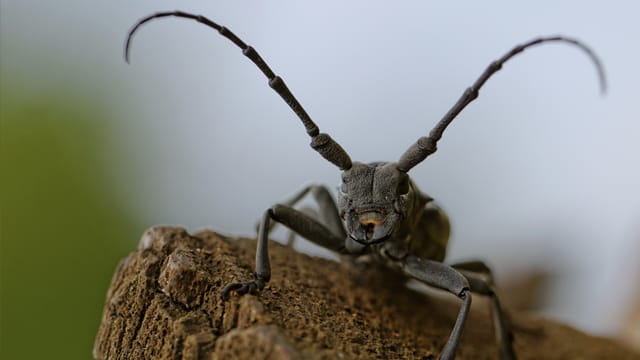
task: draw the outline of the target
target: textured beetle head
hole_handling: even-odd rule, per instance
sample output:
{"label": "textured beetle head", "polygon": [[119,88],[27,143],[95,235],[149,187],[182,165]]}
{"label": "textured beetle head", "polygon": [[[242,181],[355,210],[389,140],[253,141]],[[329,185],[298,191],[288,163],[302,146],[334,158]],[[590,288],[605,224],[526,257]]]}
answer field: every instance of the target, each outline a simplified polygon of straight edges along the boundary
{"label": "textured beetle head", "polygon": [[354,162],[350,169],[343,171],[342,176],[343,181],[339,193],[338,206],[348,234],[351,238],[360,244],[367,245],[383,242],[389,238],[405,217],[410,191],[412,187],[408,175],[404,172],[398,170],[396,163],[385,163],[381,162],[366,164]]}

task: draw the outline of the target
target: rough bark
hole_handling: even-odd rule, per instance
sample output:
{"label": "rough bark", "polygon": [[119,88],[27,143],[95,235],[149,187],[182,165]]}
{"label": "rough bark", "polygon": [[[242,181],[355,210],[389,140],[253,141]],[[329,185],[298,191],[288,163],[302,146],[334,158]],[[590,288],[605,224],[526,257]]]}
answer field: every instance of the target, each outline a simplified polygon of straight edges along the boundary
{"label": "rough bark", "polygon": [[[359,359],[376,358],[385,359],[436,358],[452,327],[459,304],[449,296],[436,293],[427,294],[407,288],[403,278],[368,263],[338,262],[307,256],[275,243],[271,243],[272,280],[258,296],[234,297],[224,303],[220,297],[221,289],[230,282],[250,279],[254,266],[255,241],[247,239],[228,239],[211,231],[190,235],[182,228],[155,227],[144,233],[137,250],[119,263],[107,295],[103,315],[93,351],[95,359]],[[640,359],[638,355],[607,339],[590,336],[558,323],[521,314],[512,314],[515,331],[515,347],[520,359]],[[458,353],[458,359],[497,359],[497,353],[486,303],[476,296]]]}

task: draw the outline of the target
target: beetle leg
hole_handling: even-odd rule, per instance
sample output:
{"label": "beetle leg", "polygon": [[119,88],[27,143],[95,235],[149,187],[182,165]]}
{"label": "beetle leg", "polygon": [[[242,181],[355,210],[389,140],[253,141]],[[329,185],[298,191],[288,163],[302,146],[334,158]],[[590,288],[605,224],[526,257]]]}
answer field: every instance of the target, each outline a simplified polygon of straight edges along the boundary
{"label": "beetle leg", "polygon": [[502,309],[497,295],[494,288],[492,272],[487,265],[480,261],[472,261],[450,265],[454,268],[460,271],[467,279],[471,287],[471,291],[491,298],[491,311],[493,319],[496,342],[499,346],[500,356],[500,360],[513,360],[517,358],[513,349],[513,334],[507,317],[505,313]]}
{"label": "beetle leg", "polygon": [[[320,215],[318,210],[311,207],[306,206],[301,208],[300,207],[299,211],[314,219],[320,219]],[[295,241],[298,236],[298,234],[294,231],[289,229],[287,237],[286,244],[289,247],[293,248],[295,243]]]}
{"label": "beetle leg", "polygon": [[[303,208],[302,211],[311,217],[317,219],[328,228],[336,235],[342,238],[346,238],[346,233],[336,204],[327,187],[323,185],[310,185],[305,187],[289,199],[282,204],[288,206],[293,207],[304,198],[310,192],[318,206],[317,211],[310,208]],[[272,221],[267,230],[271,232],[273,228],[277,223]],[[289,234],[289,244],[295,236],[294,234]]]}
{"label": "beetle leg", "polygon": [[266,211],[263,216],[259,226],[256,254],[256,266],[253,280],[241,283],[233,283],[225,287],[222,292],[222,298],[227,299],[231,291],[235,291],[239,296],[248,293],[254,294],[263,288],[269,280],[271,275],[268,248],[268,229],[272,220],[282,224],[307,239],[318,245],[333,251],[340,252],[344,247],[345,239],[336,235],[323,224],[300,211],[285,205],[276,205]]}
{"label": "beetle leg", "polygon": [[426,284],[449,292],[459,297],[463,302],[458,314],[456,321],[448,340],[441,352],[439,360],[450,360],[455,358],[455,355],[469,310],[471,302],[471,295],[469,282],[461,273],[449,266],[439,262],[423,259],[415,256],[409,255],[401,263],[403,271],[408,275]]}

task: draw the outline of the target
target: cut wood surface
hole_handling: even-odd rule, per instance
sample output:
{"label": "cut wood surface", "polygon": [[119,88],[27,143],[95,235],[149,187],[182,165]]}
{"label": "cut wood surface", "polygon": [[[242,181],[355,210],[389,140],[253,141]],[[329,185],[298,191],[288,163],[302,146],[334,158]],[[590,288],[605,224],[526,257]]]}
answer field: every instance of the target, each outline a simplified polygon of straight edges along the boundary
{"label": "cut wood surface", "polygon": [[[403,277],[366,262],[337,262],[308,256],[274,242],[270,243],[272,280],[258,295],[234,296],[226,302],[221,300],[221,290],[229,283],[250,279],[254,271],[255,240],[230,238],[208,231],[190,235],[182,228],[154,227],[145,232],[136,250],[118,265],[106,298],[101,326],[98,331],[93,352],[95,359],[412,359],[436,359],[450,332],[460,304],[451,296],[421,292],[407,288]],[[524,314],[512,314],[516,351],[520,359],[640,359],[639,355],[608,339],[591,336],[556,322]],[[497,352],[487,303],[476,295],[456,359],[497,359]]]}

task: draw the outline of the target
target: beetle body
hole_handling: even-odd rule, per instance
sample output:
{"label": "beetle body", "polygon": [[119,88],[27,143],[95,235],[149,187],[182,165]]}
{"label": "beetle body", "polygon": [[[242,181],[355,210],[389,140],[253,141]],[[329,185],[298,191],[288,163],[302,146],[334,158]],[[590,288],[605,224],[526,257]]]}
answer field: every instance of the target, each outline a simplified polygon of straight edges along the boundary
{"label": "beetle body", "polygon": [[397,164],[384,162],[364,164],[355,162],[351,169],[343,172],[338,198],[338,210],[348,235],[345,245],[347,252],[355,254],[367,251],[378,252],[396,261],[410,254],[426,259],[438,261],[444,261],[450,230],[449,220],[445,213],[434,203],[433,199],[421,192],[407,174],[397,170]]}

